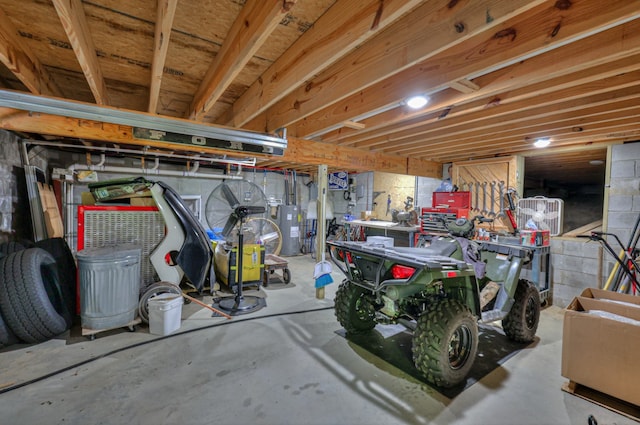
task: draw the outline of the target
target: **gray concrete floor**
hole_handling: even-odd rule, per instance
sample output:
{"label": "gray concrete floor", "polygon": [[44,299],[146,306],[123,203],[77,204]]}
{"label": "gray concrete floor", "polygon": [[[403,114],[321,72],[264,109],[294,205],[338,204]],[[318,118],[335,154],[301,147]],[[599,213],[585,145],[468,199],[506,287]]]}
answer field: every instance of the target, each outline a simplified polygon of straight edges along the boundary
{"label": "gray concrete floor", "polygon": [[75,329],[55,339],[36,345],[17,345],[0,350],[0,423],[7,424],[450,424],[587,424],[588,415],[594,415],[599,424],[624,424],[637,422],[560,390],[566,379],[560,375],[563,311],[555,306],[543,309],[537,341],[512,353],[480,380],[453,397],[449,397],[426,384],[413,374],[375,355],[339,335],[340,328],[332,309],[334,293],[341,279],[339,272],[333,271],[334,283],[326,287],[325,299],[317,299],[312,275],[315,261],[308,256],[288,258],[293,281],[288,285],[275,282],[259,291],[246,291],[266,298],[267,307],[249,315],[237,316],[230,320],[211,316],[210,312],[192,303],[183,307],[181,328],[176,334],[163,338],[149,334],[145,325],[132,332],[120,329],[99,334],[90,342]]}

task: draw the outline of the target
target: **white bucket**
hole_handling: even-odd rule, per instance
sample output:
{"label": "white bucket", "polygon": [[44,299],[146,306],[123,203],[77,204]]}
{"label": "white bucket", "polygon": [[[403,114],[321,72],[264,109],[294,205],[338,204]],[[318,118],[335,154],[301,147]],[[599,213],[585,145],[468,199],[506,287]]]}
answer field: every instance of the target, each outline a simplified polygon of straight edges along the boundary
{"label": "white bucket", "polygon": [[171,334],[180,328],[181,324],[181,317],[183,301],[183,296],[170,293],[164,293],[156,296],[148,300],[149,330],[151,334],[163,336]]}

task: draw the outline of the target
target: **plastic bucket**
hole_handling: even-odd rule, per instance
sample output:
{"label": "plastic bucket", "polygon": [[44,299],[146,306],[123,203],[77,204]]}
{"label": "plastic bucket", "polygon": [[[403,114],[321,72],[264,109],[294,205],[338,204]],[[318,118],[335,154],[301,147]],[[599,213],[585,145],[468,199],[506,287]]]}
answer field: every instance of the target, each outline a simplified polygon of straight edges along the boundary
{"label": "plastic bucket", "polygon": [[181,319],[183,300],[183,296],[170,293],[164,293],[156,296],[148,300],[149,323],[149,331],[151,334],[163,336],[171,334],[180,328],[181,324]]}

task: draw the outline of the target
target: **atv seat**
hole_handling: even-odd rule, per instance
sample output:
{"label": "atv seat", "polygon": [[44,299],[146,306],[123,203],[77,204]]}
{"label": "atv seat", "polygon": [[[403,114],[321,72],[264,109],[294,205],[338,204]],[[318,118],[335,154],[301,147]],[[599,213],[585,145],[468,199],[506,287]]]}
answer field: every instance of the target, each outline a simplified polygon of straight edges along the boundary
{"label": "atv seat", "polygon": [[403,253],[422,257],[427,256],[438,256],[449,257],[455,252],[458,247],[457,242],[451,239],[437,239],[432,242],[430,246],[417,248],[413,247],[397,247],[393,250]]}

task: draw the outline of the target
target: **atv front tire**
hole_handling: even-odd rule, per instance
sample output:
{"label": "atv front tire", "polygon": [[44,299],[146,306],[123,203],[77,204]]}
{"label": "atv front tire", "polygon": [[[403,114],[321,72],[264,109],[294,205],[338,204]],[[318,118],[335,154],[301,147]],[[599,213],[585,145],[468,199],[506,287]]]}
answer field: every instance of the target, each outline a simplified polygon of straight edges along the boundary
{"label": "atv front tire", "polygon": [[509,313],[502,321],[502,326],[505,333],[511,340],[524,343],[529,343],[534,340],[539,321],[541,305],[538,289],[529,281],[521,279],[518,283],[514,297],[515,301]]}
{"label": "atv front tire", "polygon": [[375,317],[375,308],[373,295],[362,288],[345,279],[341,284],[336,292],[334,303],[336,316],[339,322],[344,328],[348,334],[356,334],[368,332],[374,328],[376,324]]}
{"label": "atv front tire", "polygon": [[416,368],[425,375],[428,381],[440,387],[449,388],[464,382],[474,362],[477,353],[478,343],[478,327],[476,319],[468,308],[457,300],[445,299],[431,305],[418,319],[413,338],[413,358]]}

